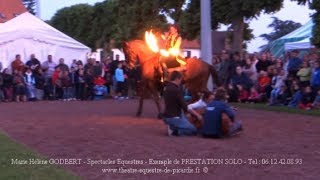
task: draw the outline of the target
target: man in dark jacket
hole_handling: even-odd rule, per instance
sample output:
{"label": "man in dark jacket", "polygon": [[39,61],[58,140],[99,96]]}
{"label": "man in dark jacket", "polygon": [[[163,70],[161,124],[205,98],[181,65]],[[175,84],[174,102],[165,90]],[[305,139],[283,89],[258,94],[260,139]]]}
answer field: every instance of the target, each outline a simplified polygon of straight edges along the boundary
{"label": "man in dark jacket", "polygon": [[[204,123],[202,129],[202,133],[204,137],[209,137],[218,138],[226,136],[230,136],[242,130],[242,125],[240,121],[236,121],[235,118],[235,113],[233,109],[225,102],[227,95],[227,91],[223,88],[218,88],[215,94],[215,99],[207,105],[206,111],[204,115]],[[223,113],[227,115],[229,120],[227,130],[227,134],[224,134],[223,129],[223,124],[222,115]]]}
{"label": "man in dark jacket", "polygon": [[163,115],[164,119],[164,121],[168,126],[168,132],[169,136],[173,135],[177,136],[190,135],[196,135],[197,131],[197,129],[191,124],[183,113],[182,109],[185,113],[188,112],[186,103],[184,101],[182,92],[180,88],[181,80],[182,82],[182,77],[181,73],[177,71],[173,71],[170,78],[170,82],[165,86],[163,94],[165,105],[165,110]]}

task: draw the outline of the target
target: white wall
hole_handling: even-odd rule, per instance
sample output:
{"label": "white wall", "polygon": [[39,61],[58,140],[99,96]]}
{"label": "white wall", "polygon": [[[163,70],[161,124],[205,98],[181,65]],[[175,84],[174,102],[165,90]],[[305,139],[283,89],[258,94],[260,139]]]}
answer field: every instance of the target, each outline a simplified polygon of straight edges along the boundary
{"label": "white wall", "polygon": [[183,49],[183,52],[186,57],[187,55],[187,51],[190,51],[191,53],[190,57],[192,57],[197,56],[195,57],[200,58],[201,54],[201,53],[200,49]]}
{"label": "white wall", "polygon": [[120,56],[120,60],[125,60],[125,56],[123,52],[119,49],[112,49],[113,53],[113,59],[115,59],[116,55],[119,55]]}

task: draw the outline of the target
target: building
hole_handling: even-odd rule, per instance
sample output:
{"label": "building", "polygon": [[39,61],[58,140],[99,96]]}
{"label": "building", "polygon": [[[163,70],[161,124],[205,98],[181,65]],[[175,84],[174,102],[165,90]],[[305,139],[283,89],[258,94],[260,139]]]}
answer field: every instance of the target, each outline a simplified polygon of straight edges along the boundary
{"label": "building", "polygon": [[27,10],[24,5],[23,6],[22,0],[0,0],[0,23],[4,23],[23,13],[26,12],[27,12]]}

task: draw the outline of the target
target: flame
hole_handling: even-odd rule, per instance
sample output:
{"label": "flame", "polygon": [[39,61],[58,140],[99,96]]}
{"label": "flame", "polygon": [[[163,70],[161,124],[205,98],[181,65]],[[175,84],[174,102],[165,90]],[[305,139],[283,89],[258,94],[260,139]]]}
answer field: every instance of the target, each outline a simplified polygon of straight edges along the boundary
{"label": "flame", "polygon": [[158,42],[156,36],[151,32],[153,31],[148,32],[147,30],[145,33],[145,40],[148,46],[153,52],[158,53],[159,51]]}
{"label": "flame", "polygon": [[[160,49],[158,45],[158,41],[156,36],[152,33],[152,30],[145,32],[145,40],[147,45],[150,49],[152,51],[155,53],[159,53],[161,56],[168,57],[171,55],[177,57],[180,55],[180,49],[176,48],[171,48],[168,50],[164,49]],[[187,63],[177,58],[177,60],[180,64],[184,65]],[[165,38],[163,34],[161,37],[161,38]]]}

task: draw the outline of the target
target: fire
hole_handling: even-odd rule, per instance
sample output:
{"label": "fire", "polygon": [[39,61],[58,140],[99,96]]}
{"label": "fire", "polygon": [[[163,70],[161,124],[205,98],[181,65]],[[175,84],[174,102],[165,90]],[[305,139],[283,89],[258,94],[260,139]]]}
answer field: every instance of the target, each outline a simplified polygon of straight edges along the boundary
{"label": "fire", "polygon": [[[145,40],[147,45],[150,49],[152,51],[156,53],[160,53],[161,56],[168,57],[171,55],[171,56],[178,57],[180,54],[180,49],[176,48],[171,48],[168,50],[164,49],[160,49],[158,43],[157,36],[152,33],[152,29],[151,31],[146,31],[145,34]],[[184,65],[187,63],[177,58],[176,59],[180,64]],[[163,34],[162,37],[163,38],[164,38]]]}
{"label": "fire", "polygon": [[161,56],[167,57],[171,54],[166,50],[164,49],[160,49],[158,45],[158,41],[156,36],[151,32],[153,31],[146,31],[145,34],[145,40],[148,46],[152,51],[156,53],[160,53]]}
{"label": "fire", "polygon": [[156,36],[151,32],[153,31],[148,32],[147,30],[145,33],[145,40],[148,46],[153,52],[158,53],[159,51],[158,42]]}

